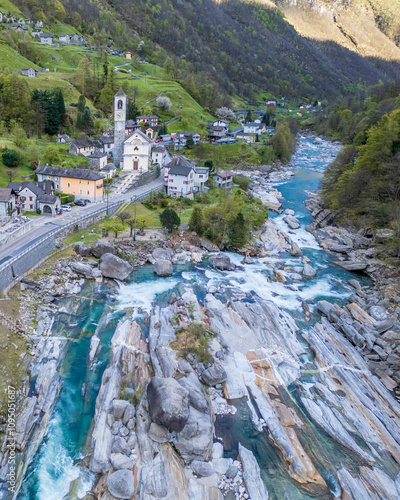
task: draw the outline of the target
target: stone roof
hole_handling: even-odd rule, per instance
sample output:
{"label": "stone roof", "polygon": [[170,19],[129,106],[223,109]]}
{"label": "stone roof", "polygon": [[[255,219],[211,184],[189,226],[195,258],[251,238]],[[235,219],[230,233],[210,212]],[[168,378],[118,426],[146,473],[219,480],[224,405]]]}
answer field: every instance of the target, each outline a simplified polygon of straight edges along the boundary
{"label": "stone roof", "polygon": [[179,156],[174,158],[167,164],[168,168],[171,168],[176,166],[180,167],[193,168],[195,167],[195,162],[189,159],[184,156]]}
{"label": "stone roof", "polygon": [[11,196],[12,192],[12,188],[8,187],[6,188],[0,188],[0,202],[8,202]]}
{"label": "stone roof", "polygon": [[91,159],[89,158],[102,158],[108,155],[107,154],[107,153],[98,152],[94,152],[87,158]]}
{"label": "stone roof", "polygon": [[125,96],[126,98],[126,95],[124,91],[123,91],[121,87],[118,92],[114,95],[117,97],[118,96]]}
{"label": "stone roof", "polygon": [[53,204],[60,200],[59,199],[56,195],[52,195],[42,194],[37,197],[38,201],[42,203]]}
{"label": "stone roof", "polygon": [[172,166],[170,169],[168,174],[169,176],[174,175],[187,177],[190,173],[192,170],[192,168],[191,167],[181,166]]}
{"label": "stone roof", "polygon": [[39,165],[36,171],[37,174],[41,174],[46,175],[72,178],[91,180],[95,181],[99,180],[104,178],[92,170],[84,169],[75,169],[71,168],[55,167],[47,165]]}
{"label": "stone roof", "polygon": [[227,179],[225,178],[231,177],[235,174],[234,173],[230,171],[224,171],[222,172],[218,172],[214,175],[221,177],[223,179]]}

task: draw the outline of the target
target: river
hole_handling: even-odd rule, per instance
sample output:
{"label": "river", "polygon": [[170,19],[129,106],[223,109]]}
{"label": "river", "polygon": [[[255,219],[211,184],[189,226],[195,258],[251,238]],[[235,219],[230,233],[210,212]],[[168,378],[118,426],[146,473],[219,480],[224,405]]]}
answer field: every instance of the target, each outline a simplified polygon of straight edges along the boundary
{"label": "river", "polygon": [[[307,190],[316,190],[326,167],[335,157],[341,146],[312,136],[300,137],[297,150],[291,161],[295,176],[276,185],[284,197],[283,206],[294,210],[302,228],[290,233],[291,238],[296,242],[317,270],[317,277],[311,281],[282,283],[269,281],[264,259],[258,259],[253,265],[244,265],[242,269],[224,273],[211,269],[206,263],[175,266],[173,277],[160,279],[154,275],[152,265],[136,270],[130,282],[112,290],[105,285],[87,284],[79,296],[72,299],[79,307],[77,316],[73,317],[64,314],[57,317],[53,329],[56,335],[66,335],[71,339],[61,369],[62,384],[60,394],[44,440],[29,469],[19,496],[23,500],[61,500],[68,492],[70,482],[78,477],[82,479],[78,494],[82,499],[95,478],[80,465],[87,453],[87,438],[103,371],[109,361],[110,340],[118,320],[126,313],[140,319],[145,311],[149,313],[155,301],[162,302],[168,294],[182,283],[191,283],[201,302],[207,287],[218,284],[223,294],[233,288],[239,289],[249,296],[254,293],[273,302],[291,314],[303,332],[320,319],[313,309],[316,301],[323,299],[341,304],[352,294],[347,281],[355,276],[332,264],[332,257],[320,248],[314,237],[304,229],[312,220],[304,205]],[[226,456],[236,457],[238,441],[253,451],[260,465],[262,476],[273,500],[316,498],[288,476],[274,447],[269,441],[266,433],[258,431],[252,424],[247,404],[238,402],[236,415],[218,416],[216,424],[216,434],[224,440]],[[298,388],[294,386],[284,396],[288,406],[296,407],[304,416],[305,426],[301,433],[301,442],[333,494],[323,498],[331,498],[338,489],[333,471],[345,463],[350,468],[358,466],[356,458],[333,440],[309,419],[298,395]],[[101,356],[93,367],[87,362],[90,339],[94,332],[101,338]],[[282,267],[300,263],[300,259],[284,255],[271,259]],[[302,306],[304,300],[309,306],[313,317],[310,323],[305,322]],[[287,232],[288,228],[281,215],[271,214],[276,224]],[[305,384],[312,379],[311,370],[304,370],[301,383]],[[308,368],[312,367],[312,354],[309,350],[304,362]],[[230,253],[231,260],[237,264],[242,260],[242,256]],[[357,276],[365,285],[369,278]]]}

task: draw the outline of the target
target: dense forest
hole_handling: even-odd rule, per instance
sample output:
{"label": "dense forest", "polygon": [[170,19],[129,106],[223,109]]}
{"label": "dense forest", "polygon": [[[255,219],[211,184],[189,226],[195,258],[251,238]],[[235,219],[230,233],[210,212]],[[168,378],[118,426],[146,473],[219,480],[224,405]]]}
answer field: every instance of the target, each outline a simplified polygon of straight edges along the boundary
{"label": "dense forest", "polygon": [[250,1],[232,0],[217,3],[212,0],[194,0],[187,2],[176,0],[140,0],[133,2],[126,0],[17,0],[16,4],[28,15],[44,19],[48,22],[66,21],[84,34],[91,43],[101,46],[112,40],[116,46],[131,51],[151,62],[166,66],[166,71],[169,77],[179,80],[189,93],[204,106],[212,110],[229,103],[229,96],[236,94],[247,99],[260,97],[260,92],[269,92],[276,96],[288,96],[300,99],[324,98],[354,91],[357,87],[363,88],[376,83],[400,77],[399,64],[381,59],[363,57],[334,42],[319,42],[300,36],[286,20],[279,9]]}
{"label": "dense forest", "polygon": [[400,249],[400,83],[392,83],[388,85],[382,84],[371,88],[368,93],[360,93],[350,97],[338,99],[328,112],[322,111],[317,119],[316,130],[343,141],[345,145],[334,162],[327,170],[322,185],[322,190],[327,206],[338,212],[338,220],[342,223],[348,223],[358,228],[371,227],[375,229],[385,227],[393,231],[393,237],[389,243],[396,256]]}

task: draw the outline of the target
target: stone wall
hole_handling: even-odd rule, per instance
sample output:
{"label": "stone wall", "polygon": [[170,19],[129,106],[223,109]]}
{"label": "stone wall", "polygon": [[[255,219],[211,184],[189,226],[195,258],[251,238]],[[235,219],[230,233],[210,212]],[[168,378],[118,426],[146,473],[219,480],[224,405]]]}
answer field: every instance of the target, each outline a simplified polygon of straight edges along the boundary
{"label": "stone wall", "polygon": [[[14,279],[22,277],[25,272],[36,265],[41,261],[52,251],[56,248],[55,243],[57,239],[62,239],[73,233],[86,229],[95,223],[101,221],[104,217],[106,213],[106,207],[104,209],[81,220],[67,225],[61,228],[28,249],[16,258],[10,259],[8,263],[7,260],[0,269],[0,291],[6,289]],[[111,215],[118,208],[120,203],[109,206],[108,213]]]}

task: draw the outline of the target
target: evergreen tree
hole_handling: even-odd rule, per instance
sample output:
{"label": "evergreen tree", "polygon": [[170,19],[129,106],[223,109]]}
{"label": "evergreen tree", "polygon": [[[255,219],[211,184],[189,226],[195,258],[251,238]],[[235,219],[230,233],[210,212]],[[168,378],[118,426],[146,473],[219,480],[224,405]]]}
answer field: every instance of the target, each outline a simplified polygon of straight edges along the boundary
{"label": "evergreen tree", "polygon": [[176,228],[180,225],[180,219],[178,214],[175,210],[170,208],[166,208],[159,216],[162,226],[168,230],[171,231]]}
{"label": "evergreen tree", "polygon": [[189,135],[186,142],[186,149],[193,149],[195,145],[194,143],[193,136],[191,135]]}
{"label": "evergreen tree", "polygon": [[213,162],[213,160],[209,159],[205,161],[204,164],[205,167],[209,168],[209,175],[213,175],[211,174],[215,173],[215,168]]}
{"label": "evergreen tree", "polygon": [[228,234],[230,244],[235,248],[240,248],[244,246],[246,242],[247,238],[247,229],[244,217],[242,213],[243,212],[239,212],[233,222],[229,231],[229,236]]}
{"label": "evergreen tree", "polygon": [[94,128],[94,124],[92,116],[90,110],[86,107],[84,111],[81,116],[81,129],[86,132],[90,132]]}
{"label": "evergreen tree", "polygon": [[78,102],[78,110],[81,112],[83,112],[86,106],[86,100],[85,96],[81,94],[79,97]]}
{"label": "evergreen tree", "polygon": [[251,110],[248,110],[246,115],[245,122],[246,123],[248,123],[252,121],[252,115]]}
{"label": "evergreen tree", "polygon": [[138,110],[134,100],[130,99],[128,99],[127,106],[127,110],[126,119],[129,120],[135,120],[137,115],[138,115]]}
{"label": "evergreen tree", "polygon": [[15,150],[11,149],[6,149],[2,154],[2,161],[4,165],[10,167],[17,167],[20,161],[20,157],[19,153]]}
{"label": "evergreen tree", "polygon": [[162,122],[162,123],[159,128],[159,135],[166,135],[168,133],[166,124],[164,123],[166,122]]}
{"label": "evergreen tree", "polygon": [[198,206],[195,206],[192,212],[189,222],[189,228],[193,231],[200,235],[202,234],[203,230],[204,221],[203,216],[203,212],[201,207],[197,205]]}

